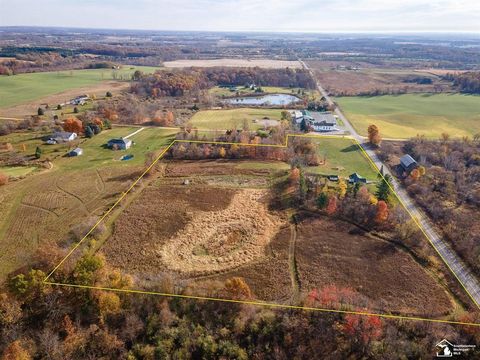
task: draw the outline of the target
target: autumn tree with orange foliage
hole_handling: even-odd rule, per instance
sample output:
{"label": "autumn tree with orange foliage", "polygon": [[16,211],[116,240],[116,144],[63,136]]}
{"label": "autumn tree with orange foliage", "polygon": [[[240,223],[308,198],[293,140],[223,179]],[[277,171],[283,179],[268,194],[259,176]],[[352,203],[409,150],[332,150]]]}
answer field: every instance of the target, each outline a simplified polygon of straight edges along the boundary
{"label": "autumn tree with orange foliage", "polygon": [[381,138],[378,127],[375,125],[373,124],[368,127],[368,137],[369,141],[372,145],[379,146],[381,142],[382,139]]}
{"label": "autumn tree with orange foliage", "polygon": [[25,350],[22,346],[21,341],[17,340],[11,343],[5,350],[1,359],[4,360],[28,360],[32,359],[32,357],[27,350]]}
{"label": "autumn tree with orange foliage", "polygon": [[377,223],[381,223],[385,222],[388,218],[389,213],[388,206],[386,202],[382,200],[379,200],[377,204],[377,208],[376,213],[375,220]]}
{"label": "autumn tree with orange foliage", "polygon": [[83,132],[83,123],[78,119],[73,117],[65,120],[63,124],[63,129],[67,132],[73,132],[79,134]]}
{"label": "autumn tree with orange foliage", "polygon": [[326,207],[327,214],[331,216],[332,215],[337,211],[337,198],[334,196],[330,196],[332,197],[329,197],[327,208]]}
{"label": "autumn tree with orange foliage", "polygon": [[410,178],[415,181],[417,181],[420,177],[420,171],[417,169],[413,169],[410,174]]}
{"label": "autumn tree with orange foliage", "polygon": [[238,277],[234,277],[229,279],[225,283],[225,290],[229,299],[240,300],[246,300],[252,298],[252,294],[250,288],[243,278]]}
{"label": "autumn tree with orange foliage", "polygon": [[93,119],[93,123],[98,126],[101,128],[99,129],[103,129],[104,125],[102,120],[98,117],[96,117]]}
{"label": "autumn tree with orange foliage", "polygon": [[383,324],[381,320],[378,316],[362,316],[351,314],[345,315],[345,320],[342,326],[343,332],[348,336],[354,337],[357,341],[367,345],[372,341],[378,339],[382,336],[383,330]]}
{"label": "autumn tree with orange foliage", "polygon": [[0,173],[0,186],[5,185],[7,184],[9,180],[9,176],[3,173]]}

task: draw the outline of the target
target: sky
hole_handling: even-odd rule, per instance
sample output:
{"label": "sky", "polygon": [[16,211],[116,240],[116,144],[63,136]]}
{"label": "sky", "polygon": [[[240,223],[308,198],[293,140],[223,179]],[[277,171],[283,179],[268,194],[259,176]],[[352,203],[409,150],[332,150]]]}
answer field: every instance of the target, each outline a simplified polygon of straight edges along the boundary
{"label": "sky", "polygon": [[301,32],[471,32],[480,33],[480,0],[287,0],[0,0],[0,26],[47,26],[124,29],[167,30]]}

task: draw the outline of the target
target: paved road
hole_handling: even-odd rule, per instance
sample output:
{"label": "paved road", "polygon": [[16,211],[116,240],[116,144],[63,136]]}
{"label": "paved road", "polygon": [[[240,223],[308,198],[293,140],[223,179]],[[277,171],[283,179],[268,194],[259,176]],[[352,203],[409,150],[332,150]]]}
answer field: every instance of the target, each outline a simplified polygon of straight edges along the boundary
{"label": "paved road", "polygon": [[[478,307],[480,308],[480,283],[476,277],[444,239],[437,232],[427,217],[412,200],[407,193],[392,176],[392,186],[396,192],[400,200],[404,205],[420,228],[455,276],[467,291]],[[374,151],[370,149],[364,138],[358,134],[351,124],[339,108],[335,108],[335,113],[342,121],[346,130],[349,131],[352,137],[357,140],[379,170],[383,165],[384,174],[392,175],[387,166],[383,164]],[[318,82],[312,71],[303,61],[299,59],[303,66],[309,71],[316,82],[319,91],[329,104],[334,105],[334,103],[327,93]]]}

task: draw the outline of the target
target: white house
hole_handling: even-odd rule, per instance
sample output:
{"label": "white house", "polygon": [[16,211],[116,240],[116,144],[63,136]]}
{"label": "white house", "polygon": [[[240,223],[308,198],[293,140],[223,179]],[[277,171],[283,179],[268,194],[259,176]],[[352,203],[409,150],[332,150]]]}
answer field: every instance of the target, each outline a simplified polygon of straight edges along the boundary
{"label": "white house", "polygon": [[107,144],[108,147],[112,149],[116,149],[125,150],[131,147],[132,143],[132,141],[128,139],[124,138],[119,138],[115,139],[110,139]]}
{"label": "white house", "polygon": [[311,126],[313,127],[314,131],[321,132],[325,132],[334,131],[338,130],[337,125],[336,119],[331,112],[325,112],[323,113],[317,113],[314,115],[314,119],[315,118],[313,122],[311,122]]}
{"label": "white house", "polygon": [[298,111],[300,110],[291,110],[292,121],[298,125],[304,120],[312,127],[314,131],[319,132],[324,132],[335,131],[339,130],[337,127],[337,122],[335,116],[330,112],[315,112],[311,113],[306,110]]}
{"label": "white house", "polygon": [[74,132],[55,132],[50,138],[47,142],[50,143],[58,143],[69,142],[74,140],[77,138],[77,134]]}

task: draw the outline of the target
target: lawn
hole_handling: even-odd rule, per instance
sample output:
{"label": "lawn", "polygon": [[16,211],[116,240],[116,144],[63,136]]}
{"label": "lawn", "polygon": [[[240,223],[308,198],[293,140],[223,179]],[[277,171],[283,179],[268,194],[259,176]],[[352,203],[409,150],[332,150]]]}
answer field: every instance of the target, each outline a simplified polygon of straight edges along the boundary
{"label": "lawn", "polygon": [[45,157],[47,156],[52,157],[59,154],[63,153],[67,151],[69,147],[67,144],[46,145],[43,139],[47,136],[53,133],[50,131],[30,131],[26,132],[15,132],[8,135],[0,136],[0,142],[11,143],[14,149],[14,150],[23,154],[32,155],[34,154],[37,147],[40,147],[42,151],[42,155]]}
{"label": "lawn", "polygon": [[[76,170],[92,168],[97,168],[101,166],[108,165],[130,166],[131,165],[143,165],[145,161],[145,154],[152,151],[156,151],[167,145],[173,140],[176,130],[168,130],[151,127],[146,129],[130,138],[136,144],[126,151],[113,151],[104,147],[108,140],[112,138],[125,136],[139,129],[137,127],[121,127],[108,130],[106,130],[90,139],[80,138],[78,146],[84,150],[83,156],[70,158],[63,156],[69,151],[71,144],[46,145],[42,139],[47,135],[52,134],[49,132],[39,132],[13,133],[6,136],[0,136],[0,142],[10,142],[16,151],[23,152],[25,146],[25,153],[33,155],[38,146],[42,151],[42,158],[48,158],[54,161],[54,166],[64,168],[67,170]],[[120,161],[117,159],[126,154],[131,154],[135,156],[129,161]]]}
{"label": "lawn", "polygon": [[[91,168],[96,168],[109,165],[124,166],[143,165],[145,162],[145,155],[149,152],[157,152],[173,141],[176,130],[169,130],[149,127],[129,138],[134,142],[131,149],[115,151],[109,149],[104,146],[110,138],[124,137],[139,129],[138,127],[120,127],[104,131],[98,135],[90,139],[86,139],[80,146],[84,151],[82,156],[78,157],[63,157],[54,163],[63,168],[70,170],[81,170]],[[126,161],[121,161],[120,158],[125,154],[133,155],[133,159]]]}
{"label": "lawn", "polygon": [[240,129],[244,127],[246,123],[250,129],[261,129],[265,127],[262,124],[254,123],[253,120],[262,120],[265,116],[272,120],[280,120],[282,110],[278,109],[266,109],[244,108],[237,108],[239,109],[219,110],[211,110],[201,111],[197,113],[190,119],[189,123],[192,127],[196,127],[200,129],[216,129],[220,130],[227,129]]}
{"label": "lawn", "polygon": [[309,167],[308,172],[325,175],[336,174],[343,177],[347,177],[354,172],[356,172],[371,181],[375,181],[377,178],[377,172],[362,152],[358,145],[349,139],[339,138],[321,138],[317,139],[312,139],[318,146],[318,153],[322,162],[325,158],[326,164],[313,167]]}
{"label": "lawn", "polygon": [[431,138],[437,138],[444,132],[456,137],[471,136],[480,132],[480,96],[455,94],[406,94],[395,96],[391,95],[372,97],[340,97],[336,99],[342,110],[358,132],[362,135],[367,135],[367,127],[371,124],[376,124],[384,138],[409,138],[421,134]]}
{"label": "lawn", "polygon": [[7,107],[21,104],[38,99],[53,94],[60,93],[64,91],[96,84],[108,80],[130,80],[131,76],[135,70],[140,70],[144,72],[153,72],[159,68],[154,67],[132,66],[126,66],[120,70],[104,69],[94,69],[65,71],[45,72],[22,74],[11,76],[4,76],[0,77],[0,107]]}

